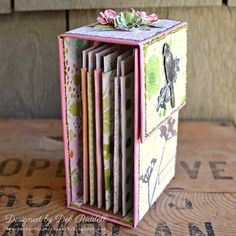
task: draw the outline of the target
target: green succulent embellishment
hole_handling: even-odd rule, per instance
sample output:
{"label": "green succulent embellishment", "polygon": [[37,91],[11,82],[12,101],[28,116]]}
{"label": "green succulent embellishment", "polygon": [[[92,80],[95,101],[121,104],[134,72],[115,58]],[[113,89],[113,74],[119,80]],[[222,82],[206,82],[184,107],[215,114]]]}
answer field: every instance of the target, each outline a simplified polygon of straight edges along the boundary
{"label": "green succulent embellishment", "polygon": [[114,21],[114,25],[116,29],[124,30],[128,30],[139,27],[141,25],[142,21],[141,17],[137,15],[134,11],[130,11],[132,12],[120,12],[116,17]]}

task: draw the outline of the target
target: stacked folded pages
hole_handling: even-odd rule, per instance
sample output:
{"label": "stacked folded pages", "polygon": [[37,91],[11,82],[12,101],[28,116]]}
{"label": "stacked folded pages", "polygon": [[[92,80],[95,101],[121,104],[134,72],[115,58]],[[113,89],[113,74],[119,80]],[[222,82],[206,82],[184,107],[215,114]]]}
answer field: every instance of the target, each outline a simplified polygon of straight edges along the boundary
{"label": "stacked folded pages", "polygon": [[83,134],[83,164],[84,168],[83,177],[83,203],[99,208],[103,208],[108,211],[111,210],[116,214],[120,212],[124,216],[133,208],[133,178],[134,126],[133,118],[134,108],[134,54],[132,48],[115,44],[97,44],[97,43],[79,52],[83,62],[81,66],[82,102],[83,120],[82,118]]}

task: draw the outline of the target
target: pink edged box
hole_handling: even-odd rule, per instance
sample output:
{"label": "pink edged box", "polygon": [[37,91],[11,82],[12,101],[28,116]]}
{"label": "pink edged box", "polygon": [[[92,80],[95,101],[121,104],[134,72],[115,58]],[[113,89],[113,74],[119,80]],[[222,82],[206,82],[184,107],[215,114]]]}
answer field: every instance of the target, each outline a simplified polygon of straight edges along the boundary
{"label": "pink edged box", "polygon": [[[67,207],[76,211],[96,217],[101,217],[107,221],[131,228],[135,227],[154,203],[174,176],[175,172],[178,126],[178,112],[186,104],[187,48],[187,23],[179,21],[160,19],[158,21],[160,27],[152,27],[148,29],[122,30],[112,29],[108,30],[96,29],[91,26],[85,26],[67,32],[58,36],[59,46],[60,74],[62,114],[66,183]],[[104,193],[96,194],[99,199],[99,209],[97,199],[92,206],[88,203],[84,204],[83,197],[83,117],[81,86],[82,51],[89,47],[110,44],[120,48],[127,47],[133,51],[134,58],[133,99],[133,110],[132,123],[134,132],[132,142],[133,147],[132,164],[132,172],[127,180],[132,182],[132,194],[128,197],[132,196],[132,206],[124,216],[121,209],[116,215],[112,209],[106,210],[104,206]],[[96,181],[97,191],[104,191],[104,178],[98,177]],[[101,150],[98,146],[99,154],[97,160],[101,160]],[[95,83],[96,92],[101,90],[97,85],[101,83]],[[97,127],[94,132],[104,132]],[[103,168],[100,161],[96,167]],[[102,170],[98,170],[99,175],[104,174]],[[96,117],[99,117],[99,112],[95,111]],[[98,138],[103,135],[94,135]],[[101,76],[95,75],[94,79]],[[98,73],[102,74],[102,68]]]}

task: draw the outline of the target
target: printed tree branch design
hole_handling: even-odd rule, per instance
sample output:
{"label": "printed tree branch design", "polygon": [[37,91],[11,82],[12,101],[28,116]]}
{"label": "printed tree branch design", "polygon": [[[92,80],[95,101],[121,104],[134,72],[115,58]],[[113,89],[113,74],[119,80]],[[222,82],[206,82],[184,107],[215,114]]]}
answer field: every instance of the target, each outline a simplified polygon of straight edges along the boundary
{"label": "printed tree branch design", "polygon": [[145,174],[141,176],[141,179],[143,183],[147,183],[148,185],[148,202],[150,207],[151,205],[150,190],[150,180],[155,164],[157,160],[158,159],[154,158],[151,161],[151,162],[147,169]]}
{"label": "printed tree branch design", "polygon": [[177,135],[177,131],[174,129],[175,119],[169,119],[167,122],[167,124],[160,127],[160,132],[161,130],[160,137],[163,138],[165,140],[164,147],[163,146],[162,153],[160,159],[160,163],[158,169],[153,190],[151,192],[150,185],[150,179],[151,179],[155,164],[156,164],[157,160],[156,158],[153,158],[146,171],[144,175],[141,176],[141,179],[143,183],[148,184],[148,203],[150,208],[151,206],[153,201],[154,195],[156,191],[156,187],[160,184],[160,173],[163,159],[165,152],[167,142],[175,136]]}

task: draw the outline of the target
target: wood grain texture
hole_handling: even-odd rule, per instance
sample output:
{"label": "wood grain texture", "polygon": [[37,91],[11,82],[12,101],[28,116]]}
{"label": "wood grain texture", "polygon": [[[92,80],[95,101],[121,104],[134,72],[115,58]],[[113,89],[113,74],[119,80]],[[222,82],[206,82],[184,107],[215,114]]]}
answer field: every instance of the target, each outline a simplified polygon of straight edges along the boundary
{"label": "wood grain texture", "polygon": [[41,12],[39,13],[16,13],[9,15],[0,15],[0,59],[1,63],[0,72],[0,118],[23,118],[60,117],[60,99],[59,80],[58,57],[58,50],[57,35],[66,30],[65,12]]}
{"label": "wood grain texture", "polygon": [[236,131],[233,124],[226,123],[222,123],[192,122],[180,122],[179,133],[179,139],[177,163],[176,169],[177,173],[175,178],[168,187],[170,188],[193,192],[206,192],[209,190],[213,192],[236,192],[236,187],[233,183],[236,176],[235,172],[236,168],[236,146],[234,145],[236,142]]}
{"label": "wood grain texture", "polygon": [[232,120],[236,121],[236,98],[234,95],[234,91],[236,87],[236,82],[235,78],[236,70],[235,64],[236,58],[236,33],[236,9],[225,6],[220,7],[202,8],[178,8],[174,9],[169,7],[168,18],[173,19],[179,19],[188,22],[189,27],[188,36],[188,82],[187,91],[188,99],[187,106],[181,113],[181,118],[190,119],[226,120]]}
{"label": "wood grain texture", "polygon": [[[66,228],[60,235],[108,235],[126,235],[150,236],[171,235],[180,236],[187,235],[191,236],[200,235],[215,235],[234,236],[236,232],[235,226],[236,214],[236,193],[235,180],[236,176],[235,153],[235,144],[236,136],[235,127],[229,123],[224,124],[201,122],[180,122],[176,178],[170,184],[135,229],[129,229],[108,223],[100,222],[93,224],[82,221],[82,214],[66,209],[65,194],[65,187],[63,159],[63,145],[61,141],[61,121],[32,120],[14,121],[2,121],[0,123],[0,200],[0,232],[4,233],[9,225],[9,217],[18,217],[26,222],[23,228],[23,235],[47,235],[43,229],[43,218],[50,220],[49,227],[45,227],[46,230],[58,230],[58,226]],[[198,173],[193,169],[193,163],[201,161]],[[206,164],[214,161],[219,163],[215,166]],[[189,168],[182,168],[184,161]],[[33,218],[37,222],[28,222]],[[222,178],[227,176],[233,178]],[[221,178],[214,178],[219,175]],[[75,227],[78,229],[75,234]],[[58,223],[61,218],[61,224]],[[226,164],[218,164],[223,162]]]}
{"label": "wood grain texture", "polygon": [[232,7],[236,7],[236,0],[228,0],[227,3],[228,6]]}
{"label": "wood grain texture", "polygon": [[10,13],[12,11],[11,6],[11,0],[0,0],[0,14]]}
{"label": "wood grain texture", "polygon": [[59,0],[33,0],[35,1],[29,0],[15,0],[15,11],[29,11],[52,10],[71,10],[86,9],[109,8],[133,8],[156,7],[186,7],[192,6],[190,7],[197,6],[218,6],[222,5],[222,0],[141,0],[133,0],[127,1],[123,0],[119,1],[111,0],[96,1],[92,0],[71,0],[67,1]]}

